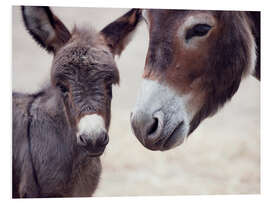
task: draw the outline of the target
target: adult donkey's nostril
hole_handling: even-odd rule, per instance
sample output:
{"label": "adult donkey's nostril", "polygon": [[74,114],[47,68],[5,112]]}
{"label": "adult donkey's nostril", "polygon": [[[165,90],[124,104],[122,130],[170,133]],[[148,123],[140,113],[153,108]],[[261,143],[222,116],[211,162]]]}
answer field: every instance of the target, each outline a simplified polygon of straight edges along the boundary
{"label": "adult donkey's nostril", "polygon": [[154,113],[152,118],[152,122],[150,126],[148,127],[147,136],[147,142],[153,144],[154,144],[160,140],[162,131],[163,129],[164,115],[161,111],[157,111],[159,112]]}
{"label": "adult donkey's nostril", "polygon": [[150,125],[148,130],[147,131],[147,135],[153,134],[158,128],[158,118],[153,118],[153,121],[151,125]]}
{"label": "adult donkey's nostril", "polygon": [[154,146],[155,144],[160,138],[163,128],[164,117],[162,112],[160,111],[157,112],[153,114],[152,114],[148,112],[138,111],[131,114],[131,122],[132,128],[134,133],[141,143],[145,146]]}

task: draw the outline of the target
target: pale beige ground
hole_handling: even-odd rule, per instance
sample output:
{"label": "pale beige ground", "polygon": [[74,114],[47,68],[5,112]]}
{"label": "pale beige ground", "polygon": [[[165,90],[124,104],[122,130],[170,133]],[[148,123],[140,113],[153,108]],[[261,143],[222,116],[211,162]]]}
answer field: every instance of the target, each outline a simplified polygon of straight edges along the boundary
{"label": "pale beige ground", "polygon": [[[146,149],[139,143],[131,131],[129,120],[130,111],[132,110],[141,80],[148,43],[148,36],[146,27],[143,23],[139,28],[133,40],[121,57],[117,61],[121,77],[121,87],[114,87],[112,109],[112,122],[110,130],[110,142],[105,153],[102,158],[104,168],[100,184],[95,196],[161,195],[216,194],[239,194],[260,193],[260,83],[250,76],[243,82],[239,90],[230,103],[225,106],[217,115],[204,121],[183,146],[167,152],[153,152]],[[52,56],[50,56],[43,50],[37,46],[24,29],[19,8],[14,8],[13,13],[13,90],[32,92],[38,90],[43,83],[49,78],[49,73]],[[75,23],[82,24],[86,26],[92,25],[99,30],[108,23],[124,13],[128,9],[54,8],[55,12],[67,25],[71,29]]]}

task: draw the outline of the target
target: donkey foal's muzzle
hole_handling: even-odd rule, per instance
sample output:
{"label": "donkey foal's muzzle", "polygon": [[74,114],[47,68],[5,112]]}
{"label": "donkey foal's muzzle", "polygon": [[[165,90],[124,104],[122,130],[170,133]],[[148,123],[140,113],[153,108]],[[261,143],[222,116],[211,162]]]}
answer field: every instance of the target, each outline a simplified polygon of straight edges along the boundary
{"label": "donkey foal's muzzle", "polygon": [[77,137],[77,143],[81,146],[88,150],[90,153],[94,155],[94,154],[99,155],[103,153],[107,144],[108,144],[109,140],[109,138],[108,134],[104,131],[97,135],[93,136],[86,134],[82,134]]}
{"label": "donkey foal's muzzle", "polygon": [[78,124],[77,143],[88,151],[94,156],[98,156],[100,155],[104,152],[105,148],[109,141],[109,137],[105,128],[104,121],[104,120],[100,115],[94,114],[90,114],[92,115],[87,115],[81,118],[79,123]]}

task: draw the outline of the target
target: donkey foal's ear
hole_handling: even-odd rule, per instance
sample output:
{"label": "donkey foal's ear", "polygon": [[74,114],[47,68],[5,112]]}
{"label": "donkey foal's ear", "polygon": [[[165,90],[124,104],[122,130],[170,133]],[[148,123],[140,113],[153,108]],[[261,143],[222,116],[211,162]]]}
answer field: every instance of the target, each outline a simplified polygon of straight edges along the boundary
{"label": "donkey foal's ear", "polygon": [[55,52],[69,40],[71,35],[68,30],[65,26],[52,12],[49,7],[37,6],[21,6],[24,23],[26,28],[38,44],[39,44],[49,52]]}
{"label": "donkey foal's ear", "polygon": [[111,23],[101,30],[101,33],[105,38],[109,47],[111,48],[112,52],[116,55],[120,55],[123,50],[129,42],[131,36],[141,19],[141,9],[131,9],[126,13],[122,16],[113,22]]}

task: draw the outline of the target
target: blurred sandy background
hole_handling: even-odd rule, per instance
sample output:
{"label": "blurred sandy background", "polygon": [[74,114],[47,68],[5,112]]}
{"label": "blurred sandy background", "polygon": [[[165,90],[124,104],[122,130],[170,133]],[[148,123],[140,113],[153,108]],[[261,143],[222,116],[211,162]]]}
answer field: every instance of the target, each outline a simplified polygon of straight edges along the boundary
{"label": "blurred sandy background", "polygon": [[[250,76],[243,81],[238,91],[231,101],[215,116],[204,121],[196,131],[192,134],[184,145],[167,152],[153,152],[146,149],[140,144],[132,133],[129,121],[130,113],[135,103],[136,96],[140,85],[148,43],[148,34],[145,24],[141,23],[131,43],[117,61],[120,72],[121,84],[113,88],[112,117],[110,132],[110,142],[102,158],[103,170],[101,181],[94,196],[118,196],[141,195],[184,195],[207,194],[249,194],[260,193],[260,83]],[[18,7],[13,7],[12,26],[12,52],[13,90],[25,92],[36,92],[49,78],[50,66],[53,57],[49,55],[36,44],[27,33],[23,26],[20,10]],[[92,26],[99,30],[127,11],[129,9],[81,8],[52,8],[70,30],[74,24],[86,26]]]}

